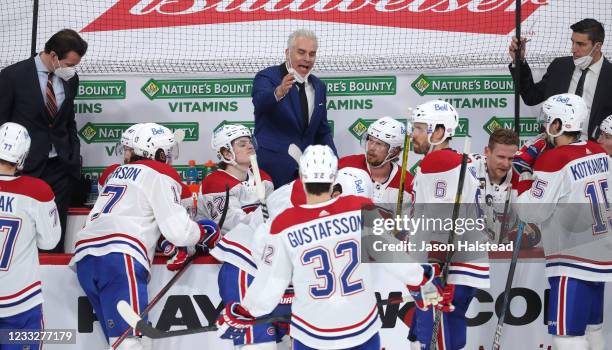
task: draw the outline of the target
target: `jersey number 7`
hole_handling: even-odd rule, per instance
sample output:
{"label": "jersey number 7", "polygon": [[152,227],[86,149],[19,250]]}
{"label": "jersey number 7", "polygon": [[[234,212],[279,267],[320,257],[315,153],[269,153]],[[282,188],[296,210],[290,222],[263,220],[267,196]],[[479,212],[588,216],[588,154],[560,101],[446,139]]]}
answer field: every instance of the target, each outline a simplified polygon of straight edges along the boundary
{"label": "jersey number 7", "polygon": [[[310,295],[315,299],[322,299],[330,297],[336,291],[336,277],[333,268],[329,251],[323,247],[316,247],[306,251],[302,254],[301,259],[303,265],[308,265],[317,261],[320,265],[313,270],[318,279],[323,279],[322,284],[316,285],[311,285],[309,288]],[[354,240],[339,241],[334,248],[335,260],[348,254],[349,260],[343,269],[338,279],[342,295],[349,295],[364,291],[362,280],[354,281],[349,281],[349,279],[359,264],[359,243]]]}
{"label": "jersey number 7", "polygon": [[18,235],[20,231],[21,222],[21,218],[10,218],[2,217],[0,220],[0,232],[4,237],[2,248],[2,250],[0,253],[0,271],[8,271],[11,261]]}
{"label": "jersey number 7", "polygon": [[112,185],[108,185],[104,187],[103,191],[100,195],[100,197],[109,197],[106,203],[103,207],[101,212],[94,213],[91,217],[91,221],[97,219],[101,214],[105,214],[111,212],[113,208],[122,197],[124,193],[128,186],[122,185],[118,186]]}

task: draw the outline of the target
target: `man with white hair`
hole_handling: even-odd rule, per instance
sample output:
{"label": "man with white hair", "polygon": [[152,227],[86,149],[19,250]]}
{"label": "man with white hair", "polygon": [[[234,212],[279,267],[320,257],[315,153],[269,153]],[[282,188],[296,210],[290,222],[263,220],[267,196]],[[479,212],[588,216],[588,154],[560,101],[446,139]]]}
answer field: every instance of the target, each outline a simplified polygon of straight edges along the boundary
{"label": "man with white hair", "polygon": [[269,67],[257,73],[253,81],[252,99],[254,107],[255,127],[254,134],[259,146],[257,153],[260,168],[270,175],[276,189],[298,177],[297,164],[287,153],[289,144],[295,144],[303,151],[307,146],[315,144],[327,145],[336,153],[331,130],[328,124],[326,106],[326,86],[322,81],[311,73],[315,63],[318,46],[317,38],[313,31],[301,29],[295,31],[289,36],[285,53],[286,61],[276,66]]}

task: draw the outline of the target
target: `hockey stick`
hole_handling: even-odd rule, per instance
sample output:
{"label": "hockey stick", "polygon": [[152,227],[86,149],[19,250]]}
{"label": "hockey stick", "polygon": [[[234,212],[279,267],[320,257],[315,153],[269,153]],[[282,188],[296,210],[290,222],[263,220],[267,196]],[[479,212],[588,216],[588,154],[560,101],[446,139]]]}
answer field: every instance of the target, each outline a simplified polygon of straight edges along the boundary
{"label": "hockey stick", "polygon": [[262,214],[265,223],[269,218],[269,214],[266,202],[265,188],[261,179],[261,175],[260,173],[256,154],[254,154],[249,156],[249,158],[254,176],[255,183],[256,187],[256,194],[261,204],[262,210]]}
{"label": "hockey stick", "polygon": [[[117,309],[121,316],[130,326],[138,331],[148,338],[157,339],[208,332],[213,331],[217,331],[218,327],[212,326],[199,327],[185,330],[167,331],[161,330],[154,327],[137,314],[134,311],[128,303],[124,301],[120,301],[117,305]],[[259,318],[255,320],[255,325],[260,324],[289,321],[291,315],[281,315],[283,316],[278,316],[263,318]],[[409,300],[410,299],[406,296],[404,297],[396,297],[378,301],[377,304],[382,305],[387,305],[400,304]]]}
{"label": "hockey stick", "polygon": [[288,153],[299,165],[299,161],[302,155],[302,152],[298,146],[294,144],[290,144],[288,148]]}
{"label": "hockey stick", "polygon": [[[512,184],[510,183],[507,188],[507,195],[506,200],[504,206],[504,210],[503,215],[504,221],[501,226],[500,231],[498,242],[500,244],[501,244],[504,236],[508,228],[509,220],[508,216],[509,214],[510,200],[512,191]],[[507,176],[512,176],[512,170],[513,172],[512,168]]]}
{"label": "hockey stick", "polygon": [[[170,331],[164,331],[154,327],[137,314],[134,311],[128,303],[122,300],[117,305],[117,309],[122,318],[133,328],[140,332],[145,336],[149,338],[156,339],[187,335],[213,331],[217,331],[217,326],[208,326],[182,330]],[[290,319],[290,315],[284,315],[282,316],[277,316],[265,318],[259,318],[255,320],[255,325],[267,323],[287,321]]]}
{"label": "hockey stick", "polygon": [[509,296],[511,289],[516,266],[520,250],[522,236],[524,231],[524,222],[520,221],[518,226],[517,235],[514,242],[513,251],[512,257],[506,282],[502,307],[499,317],[494,338],[492,349],[495,350],[500,350],[502,331],[505,319],[505,315],[509,306]]}
{"label": "hockey stick", "polygon": [[398,194],[396,206],[396,213],[395,211],[396,216],[400,216],[403,202],[406,177],[406,173],[408,162],[408,156],[410,145],[411,139],[406,126],[406,133],[405,137],[403,150],[401,170],[401,174]]}
{"label": "hockey stick", "polygon": [[[455,242],[455,224],[459,215],[464,182],[465,182],[466,172],[470,149],[470,136],[466,135],[464,146],[464,150],[462,156],[460,170],[458,185],[452,215],[452,227],[449,233],[448,244],[454,246]],[[432,337],[430,343],[430,350],[438,350],[437,342],[442,314],[442,311],[434,308],[434,324],[432,332]],[[448,278],[449,270],[452,258],[454,254],[454,250],[447,251],[442,272],[441,278],[442,285],[446,285]]]}
{"label": "hockey stick", "polygon": [[[194,256],[189,257],[185,263],[166,284],[153,298],[148,304],[146,308],[141,312],[140,317],[143,317],[149,313],[150,311],[161,299],[176,282],[180,278],[195,259],[197,255],[192,255]],[[226,190],[225,199],[226,199],[221,218],[218,225],[219,227],[219,231],[221,231],[229,206],[229,187],[230,186],[226,185]],[[122,342],[128,337],[133,327],[128,327],[124,332],[111,346],[112,349],[117,349]]]}

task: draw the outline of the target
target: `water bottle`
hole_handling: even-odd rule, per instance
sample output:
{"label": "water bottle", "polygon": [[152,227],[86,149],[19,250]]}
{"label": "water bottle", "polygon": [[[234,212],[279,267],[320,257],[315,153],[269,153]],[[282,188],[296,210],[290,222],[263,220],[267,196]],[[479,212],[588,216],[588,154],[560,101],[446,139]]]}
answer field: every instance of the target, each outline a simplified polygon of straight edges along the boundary
{"label": "water bottle", "polygon": [[186,181],[187,185],[191,185],[198,184],[199,181],[198,172],[195,161],[193,160],[189,160],[188,165],[189,163],[189,167],[186,172]]}
{"label": "water bottle", "polygon": [[186,183],[188,187],[192,193],[192,203],[190,215],[193,218],[195,218],[197,214],[198,197],[199,187],[199,182],[198,171],[196,167],[196,164],[194,160],[189,160],[188,164],[189,166],[186,172]]}
{"label": "water bottle", "polygon": [[216,170],[216,162],[215,164],[212,160],[208,160],[204,165],[203,176],[203,178],[207,176]]}

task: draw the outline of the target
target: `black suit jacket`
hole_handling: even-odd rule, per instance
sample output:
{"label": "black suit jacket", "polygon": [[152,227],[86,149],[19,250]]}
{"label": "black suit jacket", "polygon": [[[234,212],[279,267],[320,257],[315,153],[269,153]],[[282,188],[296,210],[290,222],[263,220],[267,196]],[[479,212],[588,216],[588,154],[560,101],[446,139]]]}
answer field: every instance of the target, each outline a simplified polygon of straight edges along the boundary
{"label": "black suit jacket", "polygon": [[34,59],[30,58],[7,67],[0,72],[0,124],[10,121],[23,125],[29,132],[31,139],[31,145],[29,153],[24,165],[24,173],[38,178],[44,170],[52,144],[54,145],[59,158],[63,162],[66,174],[78,179],[80,175],[80,143],[77,133],[74,108],[74,99],[78,91],[79,79],[77,74],[67,82],[62,80],[65,93],[65,99],[55,117],[51,118],[46,111]]}
{"label": "black suit jacket", "polygon": [[[521,66],[520,94],[525,104],[530,106],[538,104],[544,101],[549,97],[554,95],[568,92],[575,66],[571,56],[555,58],[548,67],[546,73],[538,83],[534,82],[531,70],[527,63],[523,63]],[[612,114],[612,63],[603,57],[603,63],[597,83],[590,114],[588,129],[588,133],[589,139],[597,139],[599,132],[599,125],[607,116]],[[510,70],[514,80],[516,78],[517,70],[510,65]]]}

